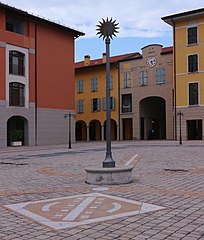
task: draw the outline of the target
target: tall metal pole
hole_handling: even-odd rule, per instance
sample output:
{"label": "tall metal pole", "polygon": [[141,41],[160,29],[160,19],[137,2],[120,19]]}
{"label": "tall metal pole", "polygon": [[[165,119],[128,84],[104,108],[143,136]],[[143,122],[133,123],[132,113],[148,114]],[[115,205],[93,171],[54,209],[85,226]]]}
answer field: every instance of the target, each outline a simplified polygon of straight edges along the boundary
{"label": "tall metal pole", "polygon": [[179,144],[182,144],[182,140],[181,127],[181,118],[183,115],[183,114],[180,110],[177,114],[179,115],[179,119],[180,129]]}
{"label": "tall metal pole", "polygon": [[72,113],[70,111],[69,114],[64,114],[64,117],[65,119],[68,118],[68,148],[71,149],[71,117]]}
{"label": "tall metal pole", "polygon": [[69,112],[69,149],[71,149],[71,112]]}
{"label": "tall metal pole", "polygon": [[106,156],[104,161],[103,162],[103,167],[115,167],[115,162],[112,158],[111,145],[111,121],[110,102],[110,39],[108,36],[105,41],[106,45]]}
{"label": "tall metal pole", "polygon": [[107,20],[102,19],[102,22],[98,22],[101,24],[96,26],[98,27],[97,31],[101,38],[103,35],[103,41],[105,38],[106,50],[106,156],[104,161],[103,162],[103,166],[104,168],[108,168],[115,167],[115,162],[112,157],[111,146],[111,128],[110,99],[110,38],[112,39],[113,36],[117,36],[114,34],[118,33],[118,28],[119,30],[118,23],[116,23],[116,20],[112,22],[112,17],[109,21],[108,17]]}

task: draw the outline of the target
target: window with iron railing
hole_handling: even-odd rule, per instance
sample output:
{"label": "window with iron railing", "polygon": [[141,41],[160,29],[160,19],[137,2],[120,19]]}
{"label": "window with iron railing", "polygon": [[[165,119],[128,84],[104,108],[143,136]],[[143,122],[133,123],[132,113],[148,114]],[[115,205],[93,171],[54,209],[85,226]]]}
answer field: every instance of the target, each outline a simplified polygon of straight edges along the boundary
{"label": "window with iron railing", "polygon": [[125,113],[132,112],[132,94],[123,94],[122,97],[122,113]]}

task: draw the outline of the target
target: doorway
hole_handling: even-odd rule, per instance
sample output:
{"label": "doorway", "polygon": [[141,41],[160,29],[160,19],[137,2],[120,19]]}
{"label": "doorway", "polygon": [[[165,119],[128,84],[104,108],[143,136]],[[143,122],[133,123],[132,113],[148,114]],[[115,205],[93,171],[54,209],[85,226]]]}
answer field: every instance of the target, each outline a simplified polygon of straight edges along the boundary
{"label": "doorway", "polygon": [[201,119],[199,120],[187,120],[187,128],[188,136],[188,140],[202,140],[202,121]]}

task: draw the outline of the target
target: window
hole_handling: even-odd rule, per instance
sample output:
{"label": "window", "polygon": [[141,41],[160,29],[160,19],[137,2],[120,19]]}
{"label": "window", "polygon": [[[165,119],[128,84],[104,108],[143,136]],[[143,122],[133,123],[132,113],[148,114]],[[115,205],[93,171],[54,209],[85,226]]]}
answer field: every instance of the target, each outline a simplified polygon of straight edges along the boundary
{"label": "window", "polygon": [[148,85],[148,78],[147,71],[140,71],[140,86],[143,86]]}
{"label": "window", "polygon": [[22,53],[18,51],[9,51],[9,74],[12,74],[24,76],[25,74],[25,54]]}
{"label": "window", "polygon": [[189,105],[198,105],[198,83],[189,83]]}
{"label": "window", "polygon": [[156,75],[156,83],[159,84],[164,83],[165,82],[164,75],[164,68],[159,68],[158,70],[157,68]]}
{"label": "window", "polygon": [[25,106],[25,85],[21,84],[22,83],[13,82],[11,83],[9,83],[9,105],[12,106],[18,106],[22,107]]}
{"label": "window", "polygon": [[77,100],[77,113],[83,113],[83,107],[84,103],[83,105],[83,100]]}
{"label": "window", "polygon": [[14,32],[20,34],[24,34],[25,27],[23,26],[25,25],[24,22],[25,21],[20,20],[22,19],[11,17],[12,16],[7,16],[6,19],[6,30],[12,32]]}
{"label": "window", "polygon": [[[115,108],[115,101],[114,97],[110,97],[110,110],[114,110]],[[106,98],[103,98],[103,110],[106,111]]]}
{"label": "window", "polygon": [[131,78],[130,73],[124,73],[123,75],[123,79],[124,85],[123,83],[124,88],[127,87],[131,87]]}
{"label": "window", "polygon": [[100,111],[100,98],[93,98],[92,100],[91,109],[92,107],[92,112]]}
{"label": "window", "polygon": [[77,93],[82,93],[83,91],[83,80],[77,80]]}
{"label": "window", "polygon": [[189,46],[191,44],[196,44],[197,42],[197,27],[190,27],[192,28],[188,28],[188,42]]}
{"label": "window", "polygon": [[192,55],[189,55],[188,58],[188,72],[197,72],[198,70],[198,55],[196,54]]}
{"label": "window", "polygon": [[91,81],[91,91],[93,91],[93,92],[98,90],[98,79],[96,78],[92,78]]}
{"label": "window", "polygon": [[122,113],[131,112],[132,112],[132,94],[123,94],[122,97]]}
{"label": "window", "polygon": [[113,78],[114,77],[110,76],[110,90],[114,89],[113,88]]}

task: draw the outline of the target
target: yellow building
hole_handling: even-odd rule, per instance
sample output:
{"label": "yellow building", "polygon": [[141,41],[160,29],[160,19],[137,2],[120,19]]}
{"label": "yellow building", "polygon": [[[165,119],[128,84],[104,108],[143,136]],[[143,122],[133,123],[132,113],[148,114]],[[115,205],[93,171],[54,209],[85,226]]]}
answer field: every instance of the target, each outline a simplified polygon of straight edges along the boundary
{"label": "yellow building", "polygon": [[[83,61],[75,63],[75,87],[76,117],[76,140],[80,141],[99,140],[105,140],[106,124],[106,56],[104,53],[101,59],[90,60],[90,56],[85,56]],[[132,53],[130,54],[119,55],[114,57],[110,57],[110,75],[111,83],[110,81],[111,93],[111,136],[112,140],[119,140],[119,95],[118,97],[119,86],[118,61],[131,57],[138,55],[140,53]]]}
{"label": "yellow building", "polygon": [[[174,77],[173,75],[174,83],[174,102],[175,106],[174,110],[175,122],[175,139],[182,136],[184,140],[202,140],[203,138],[204,103],[204,7],[203,9],[199,9],[181,13],[163,17],[162,20],[164,21],[173,27],[174,47]],[[181,125],[181,131],[179,130]]]}

